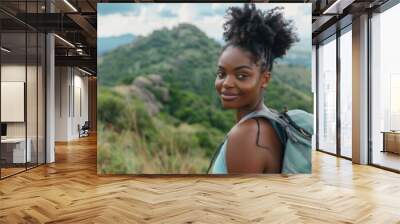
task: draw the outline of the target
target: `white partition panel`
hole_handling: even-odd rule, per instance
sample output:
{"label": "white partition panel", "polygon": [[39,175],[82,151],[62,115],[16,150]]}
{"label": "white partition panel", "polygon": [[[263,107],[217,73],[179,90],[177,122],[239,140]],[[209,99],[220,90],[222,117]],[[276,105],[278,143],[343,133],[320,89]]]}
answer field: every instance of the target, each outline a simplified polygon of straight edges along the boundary
{"label": "white partition panel", "polygon": [[1,82],[1,122],[24,122],[24,111],[25,87],[24,89],[25,83],[23,82]]}

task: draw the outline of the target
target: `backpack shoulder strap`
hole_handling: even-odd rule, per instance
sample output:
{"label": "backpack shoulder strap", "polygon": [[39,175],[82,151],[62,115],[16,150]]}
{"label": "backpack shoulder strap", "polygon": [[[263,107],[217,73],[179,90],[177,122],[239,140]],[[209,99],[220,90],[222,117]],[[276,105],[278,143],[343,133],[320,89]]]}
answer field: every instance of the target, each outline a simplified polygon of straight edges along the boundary
{"label": "backpack shoulder strap", "polygon": [[306,112],[300,110],[296,110],[280,113],[274,110],[268,108],[264,105],[262,109],[250,113],[243,117],[238,123],[238,124],[252,118],[263,117],[269,120],[278,134],[283,144],[287,143],[286,142],[287,138],[290,138],[297,142],[297,138],[295,133],[299,133],[307,139],[311,139],[312,131],[312,115]]}
{"label": "backpack shoulder strap", "polygon": [[271,124],[277,133],[279,137],[282,144],[285,145],[286,141],[287,138],[285,129],[286,129],[287,124],[284,120],[280,118],[278,113],[271,110],[265,106],[260,110],[258,110],[250,113],[241,118],[241,119],[236,125],[241,123],[247,120],[255,118],[259,118],[259,117],[267,119]]}

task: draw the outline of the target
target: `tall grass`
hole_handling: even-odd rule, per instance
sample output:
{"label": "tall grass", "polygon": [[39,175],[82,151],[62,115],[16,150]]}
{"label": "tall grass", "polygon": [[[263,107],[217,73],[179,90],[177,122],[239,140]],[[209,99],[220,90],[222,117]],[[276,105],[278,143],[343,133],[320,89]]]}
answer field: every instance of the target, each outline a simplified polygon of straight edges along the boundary
{"label": "tall grass", "polygon": [[106,127],[104,124],[100,123],[99,127],[98,172],[104,174],[143,174],[141,173],[163,174],[180,173],[178,174],[193,173],[205,173],[209,165],[210,159],[205,153],[206,149],[200,148],[195,133],[184,129],[185,124],[177,127],[162,124],[156,137],[158,139],[147,139],[133,131],[123,131],[119,133],[115,131],[112,127]]}
{"label": "tall grass", "polygon": [[[98,173],[106,174],[182,174],[205,173],[209,165],[212,153],[223,139],[223,134],[219,131],[204,127],[200,125],[189,125],[185,123],[181,123],[175,125],[170,122],[163,116],[154,116],[150,117],[147,113],[142,103],[131,99],[121,97],[114,93],[110,92],[115,98],[107,96],[107,104],[122,109],[115,114],[103,115],[111,117],[100,117],[98,124]],[[100,99],[99,105],[101,111],[104,106]]]}

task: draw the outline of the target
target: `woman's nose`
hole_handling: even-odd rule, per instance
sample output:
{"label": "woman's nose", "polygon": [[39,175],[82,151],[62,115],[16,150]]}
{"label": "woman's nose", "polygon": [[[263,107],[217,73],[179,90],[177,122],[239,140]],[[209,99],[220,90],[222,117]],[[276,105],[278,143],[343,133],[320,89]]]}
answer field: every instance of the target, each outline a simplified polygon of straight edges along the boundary
{"label": "woman's nose", "polygon": [[223,82],[223,87],[227,88],[229,87],[233,87],[234,85],[234,77],[231,75],[226,75],[226,76]]}

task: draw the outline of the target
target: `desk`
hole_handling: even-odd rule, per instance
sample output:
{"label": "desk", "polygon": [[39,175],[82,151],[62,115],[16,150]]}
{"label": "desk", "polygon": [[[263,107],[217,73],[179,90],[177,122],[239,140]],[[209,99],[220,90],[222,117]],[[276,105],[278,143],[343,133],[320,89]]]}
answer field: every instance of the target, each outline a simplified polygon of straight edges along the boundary
{"label": "desk", "polygon": [[400,154],[400,131],[385,131],[380,133],[383,133],[383,151],[381,152],[390,152],[398,154]]}
{"label": "desk", "polygon": [[31,162],[31,146],[32,142],[30,138],[27,138],[27,142],[26,153],[25,152],[25,138],[7,138],[5,139],[1,139],[2,151],[1,153],[3,158],[7,161],[5,162],[14,163],[20,163]]}

